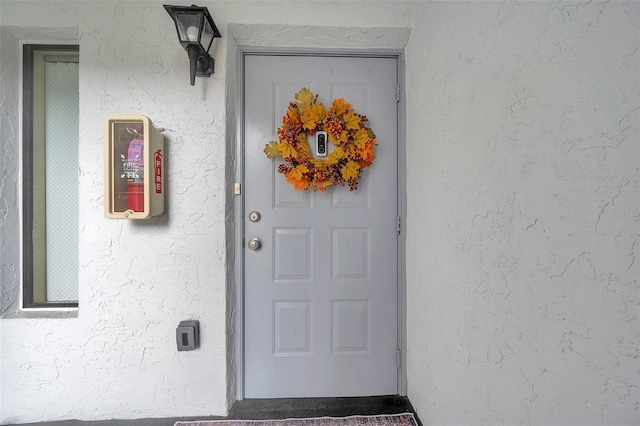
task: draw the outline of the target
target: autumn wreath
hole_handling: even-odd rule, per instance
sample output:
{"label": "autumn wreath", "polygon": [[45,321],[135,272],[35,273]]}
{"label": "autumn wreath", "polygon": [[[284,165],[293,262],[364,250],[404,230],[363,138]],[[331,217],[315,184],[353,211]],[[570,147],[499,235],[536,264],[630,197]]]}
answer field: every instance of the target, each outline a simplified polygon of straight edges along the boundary
{"label": "autumn wreath", "polygon": [[[351,191],[357,189],[362,170],[371,165],[375,157],[374,148],[377,143],[375,135],[367,125],[367,117],[357,114],[343,98],[335,99],[328,112],[323,104],[317,102],[318,94],[314,95],[308,88],[302,88],[295,96],[295,102],[290,102],[287,112],[283,117],[282,126],[277,130],[278,142],[272,141],[265,145],[264,152],[268,158],[282,157],[285,162],[279,166],[278,171],[286,176],[287,181],[295,185],[295,190],[306,190],[311,189],[322,192],[334,185],[348,185]],[[325,159],[313,157],[305,136],[314,134],[318,131],[326,131],[329,139],[336,148]]]}

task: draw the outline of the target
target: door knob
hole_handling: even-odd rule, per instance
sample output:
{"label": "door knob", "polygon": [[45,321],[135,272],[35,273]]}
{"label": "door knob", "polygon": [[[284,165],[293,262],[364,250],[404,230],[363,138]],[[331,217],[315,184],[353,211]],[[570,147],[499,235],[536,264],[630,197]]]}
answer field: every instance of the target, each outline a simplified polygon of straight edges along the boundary
{"label": "door knob", "polygon": [[248,243],[248,248],[251,250],[257,250],[261,248],[261,241],[257,238],[252,238]]}

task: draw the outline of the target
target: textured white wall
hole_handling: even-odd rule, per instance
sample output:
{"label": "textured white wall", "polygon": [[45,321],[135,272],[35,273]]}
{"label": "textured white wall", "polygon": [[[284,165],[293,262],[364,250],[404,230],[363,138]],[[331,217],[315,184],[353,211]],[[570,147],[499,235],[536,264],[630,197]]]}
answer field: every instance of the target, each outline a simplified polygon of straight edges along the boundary
{"label": "textured white wall", "polygon": [[[172,22],[160,2],[30,2],[1,1],[1,23],[23,39],[64,38],[75,32],[80,41],[80,306],[78,318],[10,318],[15,310],[15,290],[18,286],[17,203],[17,39],[3,32],[2,42],[2,151],[0,227],[2,238],[2,290],[9,300],[2,302],[1,337],[0,422],[25,422],[64,419],[98,419],[183,416],[224,414],[234,393],[232,354],[234,321],[233,254],[233,199],[225,199],[225,185],[233,180],[235,58],[227,59],[227,47],[241,44],[322,47],[402,47],[409,33],[401,30],[359,30],[346,27],[394,28],[408,26],[414,5],[396,2],[367,4],[332,2],[296,4],[241,2],[206,2],[224,37],[215,47],[216,72],[210,79],[197,79],[194,87],[189,86],[187,53],[178,45]],[[167,192],[165,216],[144,221],[107,220],[103,213],[103,118],[110,113],[140,113],[149,116],[157,127],[165,128]],[[202,348],[191,353],[175,351],[175,328],[182,319],[198,319],[201,323]],[[292,26],[335,25],[333,31]],[[232,32],[229,23],[241,23]]]}
{"label": "textured white wall", "polygon": [[[2,23],[14,26],[77,28],[80,44],[80,145],[79,156],[80,226],[79,257],[80,306],[78,318],[58,319],[15,318],[2,320],[2,375],[1,379],[2,421],[16,422],[77,418],[83,419],[153,417],[226,412],[225,276],[224,201],[224,81],[221,73],[193,87],[189,86],[186,56],[181,52],[169,19],[161,4],[107,3],[2,3]],[[108,220],[103,215],[103,118],[110,113],[147,114],[157,126],[166,128],[167,213],[162,217],[143,222]],[[202,327],[202,345],[199,351],[178,353],[175,347],[175,328],[182,319],[199,319]],[[224,44],[216,54],[224,64]],[[44,31],[33,31],[34,38]]]}
{"label": "textured white wall", "polygon": [[489,424],[585,425],[639,423],[639,272],[638,243],[640,216],[638,177],[640,123],[639,2],[473,2],[437,3],[423,6],[407,48],[409,237],[407,246],[409,397],[425,424],[444,425]]}
{"label": "textured white wall", "polygon": [[[0,61],[0,123],[0,313],[5,311],[13,302],[15,295],[19,293],[19,251],[15,244],[10,243],[19,237],[18,193],[19,195],[18,180],[19,145],[18,136],[18,100],[19,94],[16,86],[10,82],[18,81],[20,69],[17,61],[4,60],[5,55],[10,58],[18,56],[18,39],[0,30],[0,53],[3,57]],[[2,406],[0,398],[0,412]]]}

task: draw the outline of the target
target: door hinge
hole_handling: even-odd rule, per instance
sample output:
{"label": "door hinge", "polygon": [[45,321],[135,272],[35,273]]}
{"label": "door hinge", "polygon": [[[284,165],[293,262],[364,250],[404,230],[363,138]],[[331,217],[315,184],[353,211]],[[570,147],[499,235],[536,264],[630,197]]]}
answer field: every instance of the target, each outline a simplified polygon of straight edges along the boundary
{"label": "door hinge", "polygon": [[401,233],[401,217],[398,216],[397,218],[396,229],[397,235],[400,235]]}
{"label": "door hinge", "polygon": [[399,370],[402,369],[402,353],[400,349],[397,349],[397,367]]}
{"label": "door hinge", "polygon": [[234,183],[233,192],[234,190],[234,195],[241,195],[241,183],[236,183],[238,182]]}
{"label": "door hinge", "polygon": [[396,101],[399,102],[400,102],[401,95],[401,91],[400,84],[397,84],[396,89]]}

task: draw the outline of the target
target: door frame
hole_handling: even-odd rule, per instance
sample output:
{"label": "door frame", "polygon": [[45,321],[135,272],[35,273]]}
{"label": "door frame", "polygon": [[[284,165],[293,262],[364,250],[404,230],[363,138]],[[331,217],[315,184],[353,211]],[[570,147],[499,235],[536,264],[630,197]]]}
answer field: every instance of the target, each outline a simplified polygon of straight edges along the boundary
{"label": "door frame", "polygon": [[233,199],[235,227],[234,243],[235,311],[235,332],[234,341],[235,359],[227,362],[235,362],[235,378],[228,378],[228,383],[235,379],[235,400],[244,400],[244,332],[245,328],[244,313],[244,296],[245,292],[244,271],[244,242],[245,238],[244,219],[244,155],[244,91],[245,57],[250,56],[322,56],[362,58],[395,58],[397,62],[398,91],[397,130],[398,155],[397,160],[397,204],[400,217],[400,234],[397,240],[398,265],[397,270],[397,335],[398,361],[399,365],[397,383],[398,395],[407,396],[406,354],[407,350],[406,311],[406,233],[405,228],[407,213],[406,180],[406,109],[404,49],[337,49],[315,48],[281,48],[250,46],[238,46],[237,52],[236,97],[236,120],[235,157],[232,163],[234,183],[240,183],[241,195],[232,195]]}

